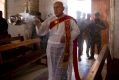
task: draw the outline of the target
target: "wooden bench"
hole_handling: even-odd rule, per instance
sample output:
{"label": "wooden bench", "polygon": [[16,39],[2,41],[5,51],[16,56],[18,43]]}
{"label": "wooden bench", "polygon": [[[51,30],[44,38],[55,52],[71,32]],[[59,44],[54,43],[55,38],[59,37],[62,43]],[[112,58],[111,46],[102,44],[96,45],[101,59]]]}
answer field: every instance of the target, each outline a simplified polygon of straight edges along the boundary
{"label": "wooden bench", "polygon": [[40,43],[40,42],[39,38],[35,38],[37,39],[32,39],[21,41],[19,41],[15,43],[10,43],[5,45],[1,45],[0,48],[0,52],[4,52],[3,51],[15,48],[22,46],[26,46],[31,44]]}
{"label": "wooden bench", "polygon": [[107,73],[109,72],[106,72],[105,77],[104,78],[106,79],[101,79],[103,78],[102,77],[101,73],[105,64],[105,60],[107,60],[107,70],[106,71],[108,71],[109,67],[109,63],[111,59],[111,58],[108,46],[106,45],[105,44],[101,51],[98,57],[95,61],[87,74],[83,76],[82,80],[106,80],[107,76],[109,75]]}
{"label": "wooden bench", "polygon": [[37,43],[41,43],[40,42],[39,38],[35,39],[31,39],[22,41],[19,41],[11,43],[5,45],[1,45],[0,48],[0,53],[1,51],[0,56],[1,60],[0,58],[0,63],[4,62],[2,60],[2,58],[1,53],[7,50],[13,49],[16,48],[23,46],[26,46]]}
{"label": "wooden bench", "polygon": [[[25,53],[27,54],[24,55],[15,57],[15,58],[10,59],[6,62],[4,64],[4,62],[1,55],[2,53],[3,52],[7,50],[9,50],[17,48],[24,46],[27,46],[35,44],[40,44],[40,39],[38,38],[34,39],[24,40],[22,40],[10,43],[5,45],[1,45],[0,48],[0,67],[2,71],[1,70],[1,74],[3,71],[3,75],[4,73],[7,74],[8,72],[8,75],[13,75],[11,74],[20,68],[22,68],[22,67],[30,64],[36,61],[36,60],[43,59],[41,58],[46,57],[46,54],[40,51],[40,49],[38,49],[32,50],[32,49]],[[14,40],[16,39],[11,39]],[[9,65],[9,69],[8,67]]]}

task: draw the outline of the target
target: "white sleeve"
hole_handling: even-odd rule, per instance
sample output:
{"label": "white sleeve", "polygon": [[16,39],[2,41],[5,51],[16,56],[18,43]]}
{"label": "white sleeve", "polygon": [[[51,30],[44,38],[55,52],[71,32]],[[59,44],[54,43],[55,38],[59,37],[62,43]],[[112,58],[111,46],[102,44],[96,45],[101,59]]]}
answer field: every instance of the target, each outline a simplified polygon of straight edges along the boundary
{"label": "white sleeve", "polygon": [[48,20],[46,20],[43,22],[41,24],[39,28],[37,34],[38,32],[38,35],[42,36],[46,35],[49,31],[49,26],[50,22],[49,21],[51,20],[46,19]]}
{"label": "white sleeve", "polygon": [[75,40],[80,33],[79,27],[78,26],[74,20],[71,20],[71,39],[72,41]]}

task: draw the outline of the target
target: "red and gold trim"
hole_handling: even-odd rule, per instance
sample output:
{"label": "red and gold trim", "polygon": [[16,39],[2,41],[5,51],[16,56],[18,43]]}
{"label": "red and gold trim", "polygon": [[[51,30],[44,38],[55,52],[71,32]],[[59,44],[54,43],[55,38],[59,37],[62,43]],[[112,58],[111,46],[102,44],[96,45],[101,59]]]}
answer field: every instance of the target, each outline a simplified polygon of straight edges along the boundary
{"label": "red and gold trim", "polygon": [[[65,40],[65,45],[64,54],[63,63],[64,65],[68,64],[70,55],[70,45],[71,35],[70,31],[71,33],[70,23],[70,19],[69,19],[65,21],[65,37],[66,35]],[[76,38],[73,42],[73,64],[74,68],[75,78],[77,80],[81,80],[80,76],[79,75],[78,68],[78,64],[77,60],[78,62],[77,57],[77,40]]]}
{"label": "red and gold trim", "polygon": [[60,23],[68,19],[71,19],[72,17],[65,15],[67,16],[64,16],[51,22],[49,28],[50,26],[50,30],[51,29]]}
{"label": "red and gold trim", "polygon": [[77,53],[77,40],[76,38],[73,42],[73,64],[74,68],[75,78],[77,80],[81,80],[79,73],[78,66]]}
{"label": "red and gold trim", "polygon": [[64,65],[68,64],[70,55],[70,45],[71,35],[70,30],[71,32],[70,27],[70,19],[69,19],[65,21],[65,46],[64,51],[63,64]]}

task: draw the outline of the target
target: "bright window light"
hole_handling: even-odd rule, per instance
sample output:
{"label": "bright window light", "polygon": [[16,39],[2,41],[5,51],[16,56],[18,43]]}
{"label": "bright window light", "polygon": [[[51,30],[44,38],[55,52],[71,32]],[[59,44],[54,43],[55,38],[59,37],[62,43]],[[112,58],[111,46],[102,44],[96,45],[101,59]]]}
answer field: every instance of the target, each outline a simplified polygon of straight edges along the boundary
{"label": "bright window light", "polygon": [[67,0],[68,10],[68,14],[75,18],[76,18],[76,12],[79,11],[82,13],[87,13],[85,14],[90,13],[91,13],[91,0]]}
{"label": "bright window light", "polygon": [[0,9],[3,13],[3,17],[5,17],[4,11],[5,9],[4,4],[5,6],[5,0],[0,0]]}

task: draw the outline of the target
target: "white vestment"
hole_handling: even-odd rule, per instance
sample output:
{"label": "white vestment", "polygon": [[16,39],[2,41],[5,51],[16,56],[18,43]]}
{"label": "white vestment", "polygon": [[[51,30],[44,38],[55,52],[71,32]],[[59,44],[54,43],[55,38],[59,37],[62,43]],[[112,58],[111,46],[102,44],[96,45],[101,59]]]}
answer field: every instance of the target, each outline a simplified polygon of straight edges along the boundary
{"label": "white vestment", "polygon": [[58,18],[54,16],[54,17],[49,18],[44,21],[41,25],[39,29],[39,35],[44,35],[48,33],[49,33],[48,43],[46,53],[47,51],[47,57],[48,67],[49,77],[48,75],[48,80],[71,80],[72,68],[73,57],[72,59],[73,54],[72,49],[73,41],[78,35],[80,31],[79,30],[78,26],[74,20],[72,19],[70,19],[71,35],[71,39],[70,54],[69,64],[66,67],[62,68],[60,64],[64,61],[61,61],[64,59],[62,58],[64,54],[64,46],[65,44],[60,42],[61,38],[61,37],[65,35],[65,26],[64,21],[61,22],[51,29],[50,28],[49,26],[51,22],[55,20],[56,19]]}

